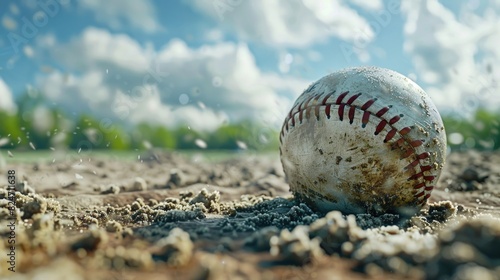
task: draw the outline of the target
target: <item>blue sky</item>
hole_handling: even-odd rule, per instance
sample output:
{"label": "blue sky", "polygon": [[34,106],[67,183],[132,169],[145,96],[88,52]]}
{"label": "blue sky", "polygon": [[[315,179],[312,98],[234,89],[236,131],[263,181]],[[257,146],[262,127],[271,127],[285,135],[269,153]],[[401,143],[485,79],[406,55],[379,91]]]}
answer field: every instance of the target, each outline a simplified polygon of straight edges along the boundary
{"label": "blue sky", "polygon": [[[366,1],[358,0],[189,0],[183,1],[81,0],[4,1],[0,5],[0,108],[16,108],[13,99],[28,90],[34,94],[42,94],[54,104],[72,113],[89,113],[133,123],[145,121],[169,125],[186,124],[199,129],[212,129],[224,123],[249,118],[266,122],[277,128],[294,100],[310,83],[331,72],[346,67],[362,65],[373,65],[392,69],[410,77],[425,89],[442,112],[457,112],[465,115],[481,105],[493,107],[500,105],[497,86],[500,32],[500,1],[478,0],[463,1],[389,0]],[[38,30],[26,34],[31,24]]]}

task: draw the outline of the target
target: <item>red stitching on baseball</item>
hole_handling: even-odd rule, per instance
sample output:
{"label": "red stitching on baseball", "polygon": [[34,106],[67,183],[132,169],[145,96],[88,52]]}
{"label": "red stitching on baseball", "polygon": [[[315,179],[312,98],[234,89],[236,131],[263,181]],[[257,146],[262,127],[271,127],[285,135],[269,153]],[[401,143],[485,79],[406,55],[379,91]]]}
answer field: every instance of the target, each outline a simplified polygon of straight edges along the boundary
{"label": "red stitching on baseball", "polygon": [[424,175],[423,172],[418,172],[420,173],[417,173],[408,178],[408,180],[415,180],[423,176]]}
{"label": "red stitching on baseball", "polygon": [[327,100],[336,92],[334,91],[331,92],[325,96],[325,97],[322,102],[322,105],[326,105]]}
{"label": "red stitching on baseball", "polygon": [[383,114],[384,115],[389,109],[389,107],[385,107],[381,109],[376,113],[377,118],[378,117],[381,118]]}
{"label": "red stitching on baseball", "polygon": [[425,191],[423,191],[419,193],[414,196],[418,198],[424,195],[425,193]]}
{"label": "red stitching on baseball", "polygon": [[424,172],[426,171],[422,171],[422,172],[417,173],[408,178],[408,180],[415,180],[421,177],[423,177],[425,181],[430,181],[434,180],[435,176],[424,176]]}
{"label": "red stitching on baseball", "polygon": [[425,152],[416,156],[418,157],[416,158],[421,159],[425,159],[429,157],[431,155],[427,152]]}
{"label": "red stitching on baseball", "polygon": [[406,141],[406,139],[402,138],[399,139],[392,144],[391,149],[391,150],[395,150],[394,149],[403,147],[403,145]]}
{"label": "red stitching on baseball", "polygon": [[413,155],[415,151],[413,150],[415,149],[407,149],[407,151],[406,149],[402,155],[401,155],[400,159],[404,159],[409,157],[409,156]]}
{"label": "red stitching on baseball", "polygon": [[343,99],[349,92],[350,91],[347,91],[339,95],[335,103],[336,104],[341,104]]}
{"label": "red stitching on baseball", "polygon": [[410,145],[415,148],[420,146],[424,143],[423,142],[422,140],[415,140],[411,142]]}
{"label": "red stitching on baseball", "polygon": [[419,164],[420,160],[418,159],[416,160],[415,160],[409,164],[409,165],[404,168],[406,169],[410,169],[410,167],[413,168]]}
{"label": "red stitching on baseball", "polygon": [[428,165],[424,165],[422,166],[421,164],[420,168],[422,172],[426,171],[430,171],[432,168],[432,166]]}
{"label": "red stitching on baseball", "polygon": [[420,183],[414,186],[414,189],[419,189],[423,187],[425,187],[425,183],[423,182],[421,183]]}
{"label": "red stitching on baseball", "polygon": [[384,128],[387,123],[385,120],[381,120],[379,124],[378,124],[374,133],[376,135],[378,135]]}
{"label": "red stitching on baseball", "polygon": [[307,99],[305,103],[304,101],[304,108],[307,108],[308,106],[310,101],[320,96],[318,95],[313,95]]}
{"label": "red stitching on baseball", "polygon": [[403,116],[402,114],[398,116],[394,116],[394,117],[390,119],[389,124],[392,125],[398,121],[401,120],[399,119]]}
{"label": "red stitching on baseball", "polygon": [[318,105],[316,106],[315,107],[315,112],[316,120],[319,121],[319,117],[320,107],[322,107]]}
{"label": "red stitching on baseball", "polygon": [[332,104],[328,104],[325,108],[325,114],[326,114],[328,119],[330,119],[330,115],[331,107]]}
{"label": "red stitching on baseball", "polygon": [[357,94],[353,96],[348,99],[347,104],[350,105],[362,94],[360,93]]}
{"label": "red stitching on baseball", "polygon": [[310,117],[310,112],[313,107],[311,106],[307,107],[306,108],[306,119],[308,120]]}
{"label": "red stitching on baseball", "polygon": [[[419,162],[430,157],[428,151],[417,155],[415,149],[423,145],[424,140],[410,140],[403,137],[412,131],[413,127],[404,127],[399,130],[392,126],[399,121],[404,115],[402,114],[393,117],[388,120],[383,117],[393,105],[389,105],[377,111],[375,114],[380,120],[375,129],[375,135],[381,133],[388,124],[391,129],[384,138],[383,142],[390,142],[397,134],[402,136],[391,145],[392,148],[402,148],[404,143],[408,143],[409,148],[402,151],[400,159],[405,159],[415,154],[415,160],[406,166],[405,170],[412,170],[414,174],[407,179],[408,181],[415,180],[422,178],[422,181],[413,186],[415,191],[423,190],[414,196],[419,200],[418,204],[424,204],[430,195],[428,192],[432,190],[435,186],[426,186],[427,182],[433,181],[436,177],[432,175],[427,176],[423,173],[433,170],[431,165],[423,165]],[[285,128],[287,132],[289,128],[288,122],[292,119],[292,127],[296,125],[294,115],[298,113],[300,123],[302,123],[304,107],[306,111],[306,117],[309,118],[313,105],[315,112],[315,117],[319,121],[320,107],[325,105],[325,114],[329,120],[331,117],[331,105],[338,105],[338,114],[340,121],[343,121],[344,115],[345,107],[349,106],[348,116],[350,124],[353,123],[356,109],[363,110],[363,115],[361,120],[363,129],[369,121],[370,116],[374,113],[368,110],[374,103],[377,99],[376,98],[368,100],[362,106],[353,105],[354,101],[362,94],[360,93],[351,96],[344,104],[343,100],[349,93],[349,91],[344,92],[339,95],[334,103],[327,101],[335,94],[335,90],[325,95],[320,104],[317,102],[321,96],[321,94],[314,95],[298,105],[297,112],[293,112],[295,108],[290,111],[282,130],[282,136]],[[314,99],[317,101],[309,107],[309,102]],[[420,166],[420,173],[415,170],[416,166]]]}
{"label": "red stitching on baseball", "polygon": [[355,113],[356,107],[352,106],[351,106],[349,110],[348,117],[349,115],[349,123],[352,124],[354,120]]}
{"label": "red stitching on baseball", "polygon": [[405,127],[399,131],[399,132],[400,135],[404,135],[408,134],[411,130],[411,128],[409,127]]}
{"label": "red stitching on baseball", "polygon": [[[372,114],[368,111],[366,111],[363,113],[362,122],[362,126],[364,129],[369,121],[369,116]],[[355,107],[350,107],[353,108]]]}
{"label": "red stitching on baseball", "polygon": [[386,143],[392,139],[395,135],[397,131],[397,130],[398,129],[394,128],[390,131],[389,131],[384,140],[384,143]]}
{"label": "red stitching on baseball", "polygon": [[362,110],[366,111],[377,99],[378,98],[373,98],[375,99],[372,99],[368,101],[363,105],[362,104],[361,110]]}
{"label": "red stitching on baseball", "polygon": [[339,114],[340,121],[343,121],[344,110],[345,104],[340,104],[338,111],[338,116]]}
{"label": "red stitching on baseball", "polygon": [[433,181],[435,178],[435,176],[424,176],[424,180],[427,181]]}

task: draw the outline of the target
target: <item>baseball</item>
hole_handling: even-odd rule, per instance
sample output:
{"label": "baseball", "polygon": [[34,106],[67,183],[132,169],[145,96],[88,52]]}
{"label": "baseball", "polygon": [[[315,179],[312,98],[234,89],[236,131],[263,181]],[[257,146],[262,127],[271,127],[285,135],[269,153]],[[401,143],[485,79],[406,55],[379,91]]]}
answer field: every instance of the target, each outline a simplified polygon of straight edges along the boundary
{"label": "baseball", "polygon": [[442,120],[435,106],[427,94],[415,83],[408,78],[392,70],[373,67],[358,67],[341,70],[326,76],[311,85],[298,98],[284,121],[280,135],[280,156],[284,171],[291,190],[297,198],[304,201],[314,208],[322,211],[339,210],[345,213],[401,213],[405,211],[417,211],[425,204],[437,182],[445,162],[446,146],[446,135]]}

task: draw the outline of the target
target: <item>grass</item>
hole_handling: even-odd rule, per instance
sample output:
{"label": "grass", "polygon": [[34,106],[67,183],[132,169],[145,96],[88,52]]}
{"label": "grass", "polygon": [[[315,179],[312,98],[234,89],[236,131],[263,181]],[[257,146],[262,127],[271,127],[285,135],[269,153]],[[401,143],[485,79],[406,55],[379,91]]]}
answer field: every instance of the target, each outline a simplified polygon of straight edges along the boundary
{"label": "grass", "polygon": [[[134,161],[138,160],[148,152],[144,150],[138,151],[125,151],[103,150],[82,151],[80,152],[73,150],[56,151],[48,150],[37,150],[33,151],[27,150],[11,151],[12,157],[8,154],[7,150],[0,150],[0,161],[5,160],[5,164],[22,163],[47,162],[68,160],[73,161],[86,161],[90,158],[95,159],[110,159],[125,161]],[[218,150],[177,150],[175,151],[171,151],[191,158],[193,158],[208,162],[217,162],[228,159],[242,157],[246,157],[254,155],[274,157],[278,156],[277,152],[236,151]]]}

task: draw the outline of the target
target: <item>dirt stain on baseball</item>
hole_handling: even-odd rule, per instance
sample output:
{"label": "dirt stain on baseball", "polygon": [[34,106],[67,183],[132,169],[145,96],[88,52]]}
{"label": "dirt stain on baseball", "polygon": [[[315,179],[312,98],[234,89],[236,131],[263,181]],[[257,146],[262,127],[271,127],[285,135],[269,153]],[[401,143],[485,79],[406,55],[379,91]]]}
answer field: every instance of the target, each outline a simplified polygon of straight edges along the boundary
{"label": "dirt stain on baseball", "polygon": [[336,159],[336,165],[340,165],[339,164],[343,158],[341,156],[337,156]]}

